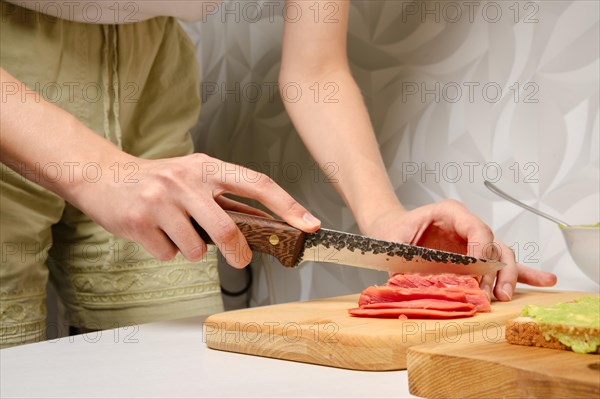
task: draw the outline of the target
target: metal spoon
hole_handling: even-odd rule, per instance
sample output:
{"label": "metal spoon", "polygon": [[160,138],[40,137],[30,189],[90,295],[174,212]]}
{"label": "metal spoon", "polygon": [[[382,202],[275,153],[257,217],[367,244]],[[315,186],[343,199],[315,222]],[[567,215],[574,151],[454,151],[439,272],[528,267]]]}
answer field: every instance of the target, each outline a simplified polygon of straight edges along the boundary
{"label": "metal spoon", "polygon": [[529,206],[507,194],[501,190],[489,181],[484,181],[484,185],[491,191],[503,198],[529,211],[538,215],[554,222],[560,225],[568,226],[570,225],[560,220],[537,209]]}

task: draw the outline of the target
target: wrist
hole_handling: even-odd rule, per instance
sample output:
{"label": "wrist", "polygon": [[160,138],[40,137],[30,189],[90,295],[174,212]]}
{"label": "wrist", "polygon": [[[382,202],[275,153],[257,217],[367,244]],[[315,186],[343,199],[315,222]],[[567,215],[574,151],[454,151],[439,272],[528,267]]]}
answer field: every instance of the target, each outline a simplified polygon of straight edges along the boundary
{"label": "wrist", "polygon": [[368,235],[375,235],[380,224],[392,215],[396,216],[404,214],[408,212],[402,205],[398,199],[394,196],[384,201],[378,200],[373,202],[367,206],[360,206],[354,214],[357,224],[361,232]]}
{"label": "wrist", "polygon": [[[109,141],[89,131],[87,147],[85,151],[78,150],[73,152],[74,157],[63,163],[67,171],[66,178],[60,180],[60,184],[53,190],[61,196],[81,209],[89,201],[94,201],[97,196],[114,185],[125,182],[134,182],[142,160],[124,152]],[[82,129],[76,120],[74,128]]]}

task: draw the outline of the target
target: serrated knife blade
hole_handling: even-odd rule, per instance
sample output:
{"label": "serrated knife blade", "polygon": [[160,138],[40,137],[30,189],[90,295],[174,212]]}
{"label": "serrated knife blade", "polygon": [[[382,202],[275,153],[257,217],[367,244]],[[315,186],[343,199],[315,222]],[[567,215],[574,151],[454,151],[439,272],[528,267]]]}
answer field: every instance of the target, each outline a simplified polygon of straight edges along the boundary
{"label": "serrated knife blade", "polygon": [[[252,250],[272,255],[279,260],[281,264],[287,267],[295,267],[308,261],[320,262],[358,267],[395,273],[411,273],[434,274],[448,273],[477,276],[494,273],[503,268],[506,264],[493,260],[479,259],[471,256],[411,245],[380,240],[365,236],[321,228],[313,233],[306,233],[278,220],[235,212],[227,211],[245,237]],[[192,219],[192,223],[205,242],[213,243],[212,237]]]}

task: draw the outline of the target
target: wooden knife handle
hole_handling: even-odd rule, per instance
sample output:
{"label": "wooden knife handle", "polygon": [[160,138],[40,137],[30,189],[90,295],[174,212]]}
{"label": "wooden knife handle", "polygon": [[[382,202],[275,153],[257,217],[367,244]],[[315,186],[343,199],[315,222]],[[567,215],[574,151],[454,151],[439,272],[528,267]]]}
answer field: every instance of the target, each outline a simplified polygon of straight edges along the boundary
{"label": "wooden knife handle", "polygon": [[[230,211],[226,211],[236,224],[245,237],[251,250],[269,254],[275,257],[284,266],[289,267],[293,267],[297,265],[298,258],[302,250],[306,233],[289,225],[283,221],[241,213]],[[214,242],[203,228],[198,225],[196,221],[192,218],[192,223],[194,227],[203,240],[208,244],[214,244]]]}

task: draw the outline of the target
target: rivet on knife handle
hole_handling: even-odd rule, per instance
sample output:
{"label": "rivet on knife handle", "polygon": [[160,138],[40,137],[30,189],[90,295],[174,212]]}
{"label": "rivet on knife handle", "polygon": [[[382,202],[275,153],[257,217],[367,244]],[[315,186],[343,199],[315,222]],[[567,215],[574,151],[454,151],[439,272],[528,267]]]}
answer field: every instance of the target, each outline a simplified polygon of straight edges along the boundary
{"label": "rivet on knife handle", "polygon": [[[304,242],[306,233],[293,227],[284,222],[273,219],[229,211],[225,212],[231,217],[247,240],[251,250],[264,253],[269,254],[277,258],[282,265],[288,267],[293,267],[297,265],[298,258],[301,252]],[[214,242],[202,227],[201,227],[192,219],[193,226],[204,241],[209,244],[213,244]]]}

